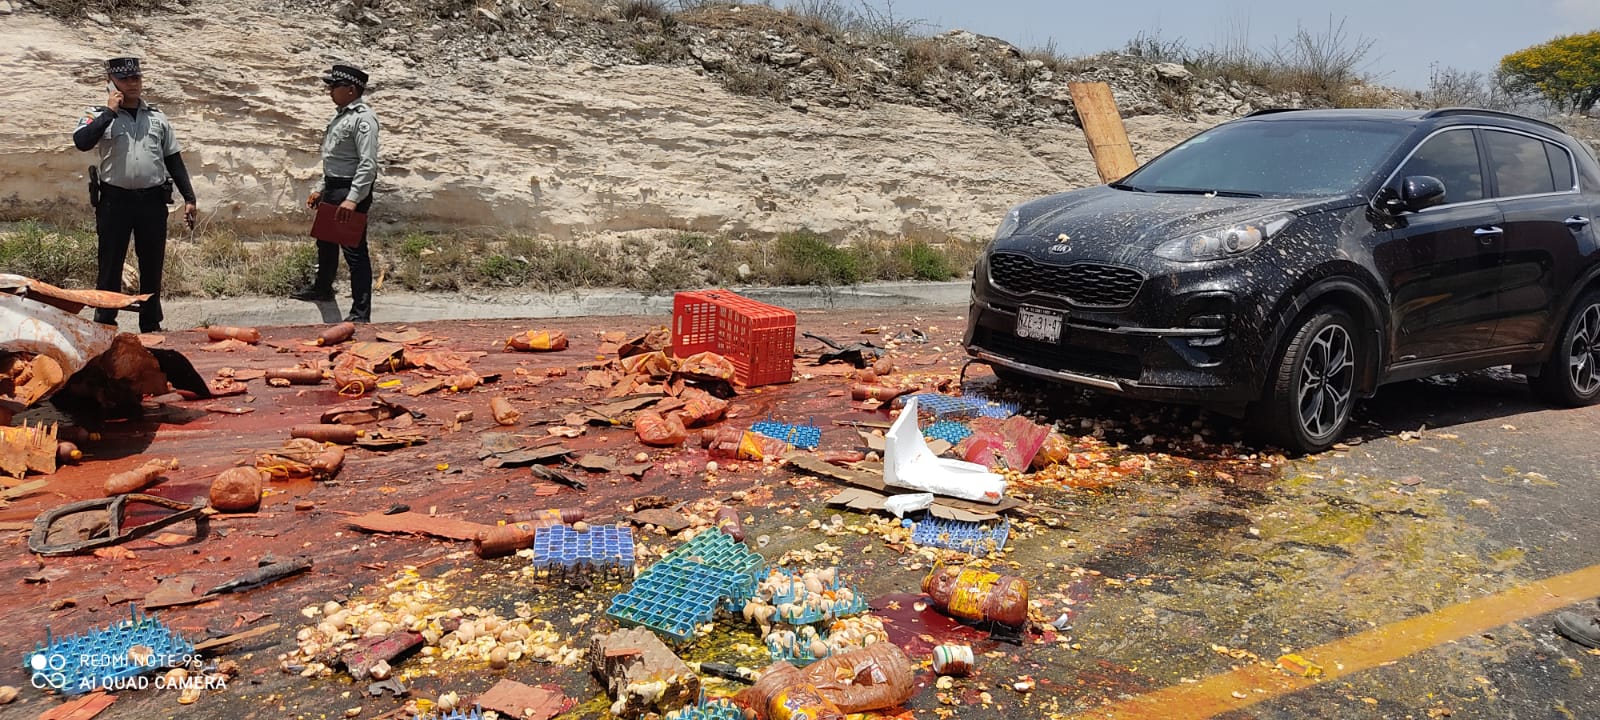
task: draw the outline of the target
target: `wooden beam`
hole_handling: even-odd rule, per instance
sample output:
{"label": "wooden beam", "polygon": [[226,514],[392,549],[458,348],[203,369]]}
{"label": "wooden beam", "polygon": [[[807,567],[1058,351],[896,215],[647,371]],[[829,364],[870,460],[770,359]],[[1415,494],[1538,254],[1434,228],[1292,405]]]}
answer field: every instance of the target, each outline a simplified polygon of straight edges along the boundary
{"label": "wooden beam", "polygon": [[1109,86],[1102,82],[1072,82],[1069,87],[1076,111],[1086,136],[1091,154],[1095,161],[1102,182],[1110,183],[1125,177],[1138,167],[1129,142],[1124,125]]}

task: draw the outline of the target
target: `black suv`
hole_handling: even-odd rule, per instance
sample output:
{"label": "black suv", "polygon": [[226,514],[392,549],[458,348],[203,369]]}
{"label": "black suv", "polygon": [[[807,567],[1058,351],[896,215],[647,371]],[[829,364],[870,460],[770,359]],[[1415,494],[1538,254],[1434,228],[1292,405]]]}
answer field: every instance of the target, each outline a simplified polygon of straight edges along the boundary
{"label": "black suv", "polygon": [[1262,111],[1197,134],[1115,183],[1036,199],[1011,208],[975,269],[965,346],[971,356],[992,366],[1003,381],[1055,380],[1157,401],[1193,403],[1251,419],[1272,440],[1293,451],[1317,451],[1337,441],[1356,401],[1389,382],[1506,364],[1527,375],[1539,396],[1568,407],[1595,402],[1600,389],[1600,253],[1590,218],[1600,212],[1600,166],[1587,147],[1551,124],[1501,112],[1454,108],[1429,111],[1353,110]]}

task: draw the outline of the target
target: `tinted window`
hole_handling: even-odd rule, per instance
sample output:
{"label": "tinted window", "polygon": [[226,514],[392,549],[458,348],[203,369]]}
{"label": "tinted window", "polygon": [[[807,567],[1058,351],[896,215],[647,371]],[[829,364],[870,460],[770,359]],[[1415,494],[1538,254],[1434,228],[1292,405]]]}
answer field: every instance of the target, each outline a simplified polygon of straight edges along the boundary
{"label": "tinted window", "polygon": [[1445,131],[1429,138],[1406,163],[1399,177],[1430,176],[1442,181],[1446,189],[1446,203],[1456,203],[1484,199],[1484,180],[1481,170],[1473,132],[1468,129]]}
{"label": "tinted window", "polygon": [[1568,151],[1554,144],[1546,143],[1546,151],[1552,170],[1556,189],[1560,192],[1574,188],[1573,161]]}
{"label": "tinted window", "polygon": [[1270,196],[1327,196],[1353,193],[1371,178],[1379,164],[1393,152],[1410,128],[1394,123],[1350,121],[1344,122],[1280,119],[1264,121],[1247,121],[1220,126],[1188,140],[1121,181],[1152,192],[1212,191]]}
{"label": "tinted window", "polygon": [[1554,192],[1555,186],[1550,164],[1545,148],[1546,143],[1531,137],[1506,132],[1486,131],[1486,141],[1497,184],[1497,196],[1507,197]]}

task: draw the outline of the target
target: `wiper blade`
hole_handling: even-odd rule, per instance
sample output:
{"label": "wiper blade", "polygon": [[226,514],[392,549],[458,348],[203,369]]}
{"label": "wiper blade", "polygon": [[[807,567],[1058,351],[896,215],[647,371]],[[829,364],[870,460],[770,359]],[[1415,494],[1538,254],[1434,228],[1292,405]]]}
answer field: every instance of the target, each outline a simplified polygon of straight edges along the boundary
{"label": "wiper blade", "polygon": [[1142,188],[1124,183],[1118,182],[1116,183],[1110,183],[1109,187],[1119,190],[1135,192],[1149,192]]}
{"label": "wiper blade", "polygon": [[1241,198],[1259,198],[1263,196],[1258,193],[1222,190],[1212,190],[1181,188],[1166,188],[1153,191],[1160,194],[1172,194],[1195,195]]}

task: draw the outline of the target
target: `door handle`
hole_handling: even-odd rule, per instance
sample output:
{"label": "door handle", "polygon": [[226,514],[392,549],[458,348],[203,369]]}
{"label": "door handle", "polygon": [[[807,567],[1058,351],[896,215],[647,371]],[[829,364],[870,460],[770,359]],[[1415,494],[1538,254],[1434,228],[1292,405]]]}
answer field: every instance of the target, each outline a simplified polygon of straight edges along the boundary
{"label": "door handle", "polygon": [[1563,221],[1568,227],[1575,231],[1581,230],[1590,223],[1590,219],[1579,215],[1575,215]]}
{"label": "door handle", "polygon": [[1503,229],[1497,226],[1492,226],[1488,227],[1481,227],[1474,230],[1474,235],[1484,244],[1488,244],[1492,242],[1503,235]]}

